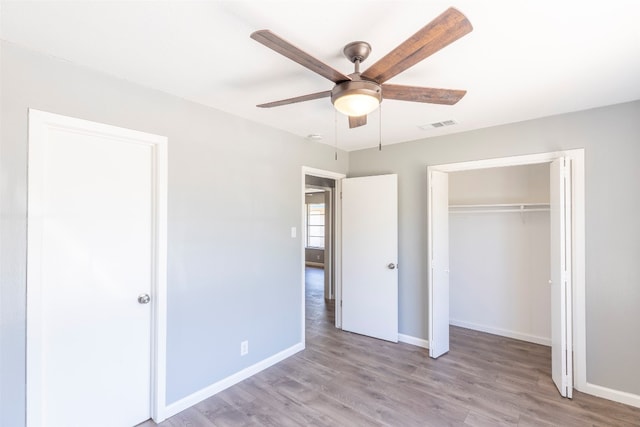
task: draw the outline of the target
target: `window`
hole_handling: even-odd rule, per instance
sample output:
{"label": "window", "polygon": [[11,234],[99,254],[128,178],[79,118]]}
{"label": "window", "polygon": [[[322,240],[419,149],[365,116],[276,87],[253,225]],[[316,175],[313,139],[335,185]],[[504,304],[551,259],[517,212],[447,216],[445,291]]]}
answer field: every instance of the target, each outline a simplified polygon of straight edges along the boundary
{"label": "window", "polygon": [[307,206],[306,243],[306,247],[320,248],[324,248],[325,224],[325,203],[309,203]]}

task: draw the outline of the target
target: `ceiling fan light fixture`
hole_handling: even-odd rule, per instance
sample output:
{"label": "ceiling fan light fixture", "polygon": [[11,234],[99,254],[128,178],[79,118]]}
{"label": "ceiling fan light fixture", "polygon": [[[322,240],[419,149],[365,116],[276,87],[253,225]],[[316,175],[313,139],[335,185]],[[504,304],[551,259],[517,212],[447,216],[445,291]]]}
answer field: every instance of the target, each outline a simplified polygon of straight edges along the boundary
{"label": "ceiling fan light fixture", "polygon": [[341,83],[336,85],[332,91],[331,96],[331,100],[336,110],[348,116],[354,117],[358,117],[366,115],[378,108],[382,100],[381,86],[376,83],[362,80],[355,80]]}

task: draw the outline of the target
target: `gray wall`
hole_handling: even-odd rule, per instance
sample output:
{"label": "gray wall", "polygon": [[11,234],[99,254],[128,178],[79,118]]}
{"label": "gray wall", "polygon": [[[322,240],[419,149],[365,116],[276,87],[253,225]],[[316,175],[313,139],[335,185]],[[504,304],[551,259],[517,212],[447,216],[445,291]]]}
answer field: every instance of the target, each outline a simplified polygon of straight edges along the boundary
{"label": "gray wall", "polygon": [[351,152],[349,159],[349,176],[389,173],[399,174],[399,263],[402,267],[399,271],[400,333],[427,339],[427,291],[426,166],[431,165],[553,151],[585,147],[586,191],[586,264],[587,380],[595,384],[640,395],[640,373],[637,362],[640,358],[640,335],[637,331],[640,324],[640,222],[637,218],[640,207],[640,166],[640,101],[423,140],[383,147],[382,151],[371,149]]}
{"label": "gray wall", "polygon": [[460,171],[449,173],[449,205],[486,204],[541,203],[549,203],[550,176],[549,163],[538,164]]}
{"label": "gray wall", "polygon": [[[295,239],[290,238],[290,227],[295,226],[301,231],[302,182],[301,165],[346,173],[348,156],[341,152],[335,162],[333,147],[312,142],[208,108],[2,42],[1,84],[0,201],[1,208],[0,297],[1,306],[0,349],[0,425],[14,427],[24,424],[25,402],[25,296],[27,168],[27,108],[33,108],[162,135],[169,137],[168,254],[168,308],[167,403],[173,402],[296,344],[301,341],[301,234]],[[251,352],[240,359],[239,343],[249,339]],[[270,249],[267,254],[262,250],[266,244]]]}

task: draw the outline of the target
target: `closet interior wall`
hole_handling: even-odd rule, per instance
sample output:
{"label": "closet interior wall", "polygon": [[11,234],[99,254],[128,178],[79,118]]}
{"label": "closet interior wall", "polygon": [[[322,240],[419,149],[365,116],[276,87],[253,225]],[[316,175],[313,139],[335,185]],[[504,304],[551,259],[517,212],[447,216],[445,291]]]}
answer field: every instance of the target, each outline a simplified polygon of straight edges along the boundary
{"label": "closet interior wall", "polygon": [[449,173],[450,235],[450,324],[550,346],[550,287],[548,282],[550,272],[549,209],[549,164],[529,165],[475,170]]}

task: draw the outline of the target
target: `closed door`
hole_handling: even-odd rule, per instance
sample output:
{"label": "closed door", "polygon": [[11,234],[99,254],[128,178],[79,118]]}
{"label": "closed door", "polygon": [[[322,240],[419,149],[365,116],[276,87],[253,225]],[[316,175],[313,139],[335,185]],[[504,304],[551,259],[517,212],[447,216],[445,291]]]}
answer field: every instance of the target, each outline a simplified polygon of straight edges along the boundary
{"label": "closed door", "polygon": [[397,175],[374,176],[344,179],[342,185],[342,329],[349,331],[394,342],[398,341],[398,277],[397,260],[398,256],[397,215]]}
{"label": "closed door", "polygon": [[[154,258],[154,149],[152,145],[93,128],[91,122],[65,118],[62,125],[50,126],[45,123],[30,134],[29,170],[29,233],[27,381],[27,420],[29,426],[132,426],[150,418],[151,379],[151,304]],[[37,121],[41,116],[31,114],[30,120]]]}

